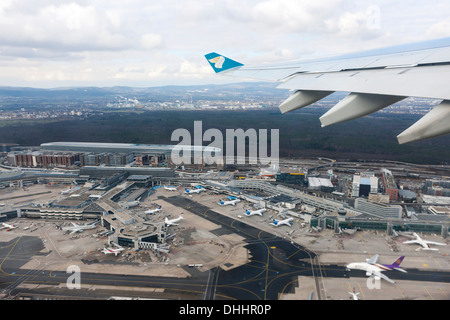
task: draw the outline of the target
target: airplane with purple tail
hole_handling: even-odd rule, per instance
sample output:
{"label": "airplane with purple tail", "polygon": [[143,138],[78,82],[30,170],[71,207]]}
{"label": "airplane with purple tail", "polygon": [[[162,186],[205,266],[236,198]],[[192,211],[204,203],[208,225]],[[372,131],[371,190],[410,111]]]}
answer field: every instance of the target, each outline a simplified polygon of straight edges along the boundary
{"label": "airplane with purple tail", "polygon": [[366,276],[373,276],[376,280],[380,280],[382,278],[391,283],[395,284],[396,283],[385,275],[380,272],[384,271],[388,271],[395,270],[400,271],[406,273],[407,271],[401,268],[400,269],[400,265],[403,260],[405,256],[399,257],[394,263],[390,264],[378,264],[377,262],[379,255],[377,254],[370,258],[371,259],[366,259],[366,262],[357,262],[348,264],[346,267],[349,270],[354,269],[366,271]]}

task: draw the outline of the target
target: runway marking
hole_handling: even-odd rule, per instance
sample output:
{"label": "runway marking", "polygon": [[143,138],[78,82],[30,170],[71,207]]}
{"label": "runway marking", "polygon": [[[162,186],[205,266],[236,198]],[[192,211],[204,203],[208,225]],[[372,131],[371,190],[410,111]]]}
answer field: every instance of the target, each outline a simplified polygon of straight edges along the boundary
{"label": "runway marking", "polygon": [[5,274],[12,275],[4,271],[3,270],[2,268],[3,264],[15,247],[22,237],[23,236],[23,232],[18,239],[16,241],[8,253],[5,257],[0,264],[0,271]]}
{"label": "runway marking", "polygon": [[360,287],[360,292],[364,299],[365,300],[366,300],[365,296],[361,287],[360,283],[358,283],[359,289]]}
{"label": "runway marking", "polygon": [[434,298],[430,293],[425,286],[423,286],[425,290],[426,290],[428,294],[431,298],[433,301],[434,299]]}
{"label": "runway marking", "polygon": [[402,296],[404,300],[406,298],[402,291],[399,287],[398,285],[394,287],[396,287],[396,288]]}
{"label": "runway marking", "polygon": [[369,255],[370,253],[364,242],[364,241],[360,233],[358,233],[358,235],[361,240],[362,245],[363,245],[366,250]]}
{"label": "runway marking", "polygon": [[283,288],[280,294],[279,295],[279,300],[282,300],[282,298],[287,287],[293,283],[298,282],[298,287],[300,287],[300,282],[298,278],[294,280],[287,283]]}
{"label": "runway marking", "polygon": [[267,300],[267,294],[268,280],[269,264],[270,253],[270,249],[268,248],[267,247],[268,252],[267,253],[266,271],[266,282],[264,290],[264,300]]}

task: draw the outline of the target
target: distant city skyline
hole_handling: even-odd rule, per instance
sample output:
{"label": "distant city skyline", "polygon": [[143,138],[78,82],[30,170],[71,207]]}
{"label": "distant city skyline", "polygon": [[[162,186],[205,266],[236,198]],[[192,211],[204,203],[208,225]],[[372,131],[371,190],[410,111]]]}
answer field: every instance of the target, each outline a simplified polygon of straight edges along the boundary
{"label": "distant city skyline", "polygon": [[450,1],[440,0],[427,2],[407,1],[394,2],[385,0],[377,1],[330,0],[315,1],[291,0],[233,0],[223,1],[193,0],[183,1],[167,0],[154,3],[136,0],[123,1],[99,0],[64,0],[22,1],[2,0],[0,4],[0,86],[23,86],[41,88],[76,86],[131,86],[140,87],[239,82],[243,79],[216,76],[210,68],[203,55],[214,50],[248,65],[287,60],[316,58],[406,43],[422,41],[450,36],[450,23],[447,18],[450,11]]}

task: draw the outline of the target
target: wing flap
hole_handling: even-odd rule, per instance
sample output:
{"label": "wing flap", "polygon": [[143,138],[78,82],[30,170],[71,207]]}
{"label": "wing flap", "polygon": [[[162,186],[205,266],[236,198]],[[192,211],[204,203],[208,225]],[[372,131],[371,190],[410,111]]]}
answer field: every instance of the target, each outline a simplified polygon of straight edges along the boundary
{"label": "wing flap", "polygon": [[351,93],[337,104],[330,110],[320,117],[322,127],[346,121],[364,116],[377,111],[401,100],[407,97],[386,95],[379,95],[359,93]]}
{"label": "wing flap", "polygon": [[282,113],[284,113],[292,111],[309,105],[333,93],[329,91],[305,91],[299,90],[293,94],[280,105],[279,108]]}
{"label": "wing flap", "polygon": [[400,144],[415,141],[421,140],[446,134],[450,133],[450,101],[445,100],[440,104],[434,108],[418,121],[410,127],[397,136],[397,138]]}

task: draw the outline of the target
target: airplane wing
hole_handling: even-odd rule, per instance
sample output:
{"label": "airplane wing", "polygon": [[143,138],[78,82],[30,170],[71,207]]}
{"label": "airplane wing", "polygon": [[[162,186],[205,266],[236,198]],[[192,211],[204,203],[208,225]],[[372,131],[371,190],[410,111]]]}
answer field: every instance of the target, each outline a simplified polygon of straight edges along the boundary
{"label": "airplane wing", "polygon": [[408,240],[410,241],[405,241],[402,243],[407,244],[419,244],[421,243],[417,240]]}
{"label": "airplane wing", "polygon": [[429,241],[425,241],[427,245],[428,244],[435,245],[439,245],[443,246],[447,244],[437,242]]}
{"label": "airplane wing", "polygon": [[204,55],[216,73],[247,78],[280,82],[279,88],[294,90],[293,94],[280,105],[280,112],[286,113],[309,105],[337,91],[349,92],[348,95],[320,118],[322,127],[346,121],[367,115],[409,97],[418,97],[444,100],[417,122],[396,137],[401,144],[438,136],[450,133],[450,90],[448,90],[448,81],[450,77],[450,37],[416,44],[405,45],[330,58],[289,62],[255,67],[247,66],[214,52]]}
{"label": "airplane wing", "polygon": [[387,281],[393,284],[395,284],[395,281],[392,280],[388,277],[382,273],[380,272],[374,273],[375,276],[380,276],[378,277],[382,278]]}
{"label": "airplane wing", "polygon": [[377,260],[379,256],[377,253],[376,255],[375,255],[369,259],[368,258],[367,263],[372,264],[376,264],[377,262]]}

